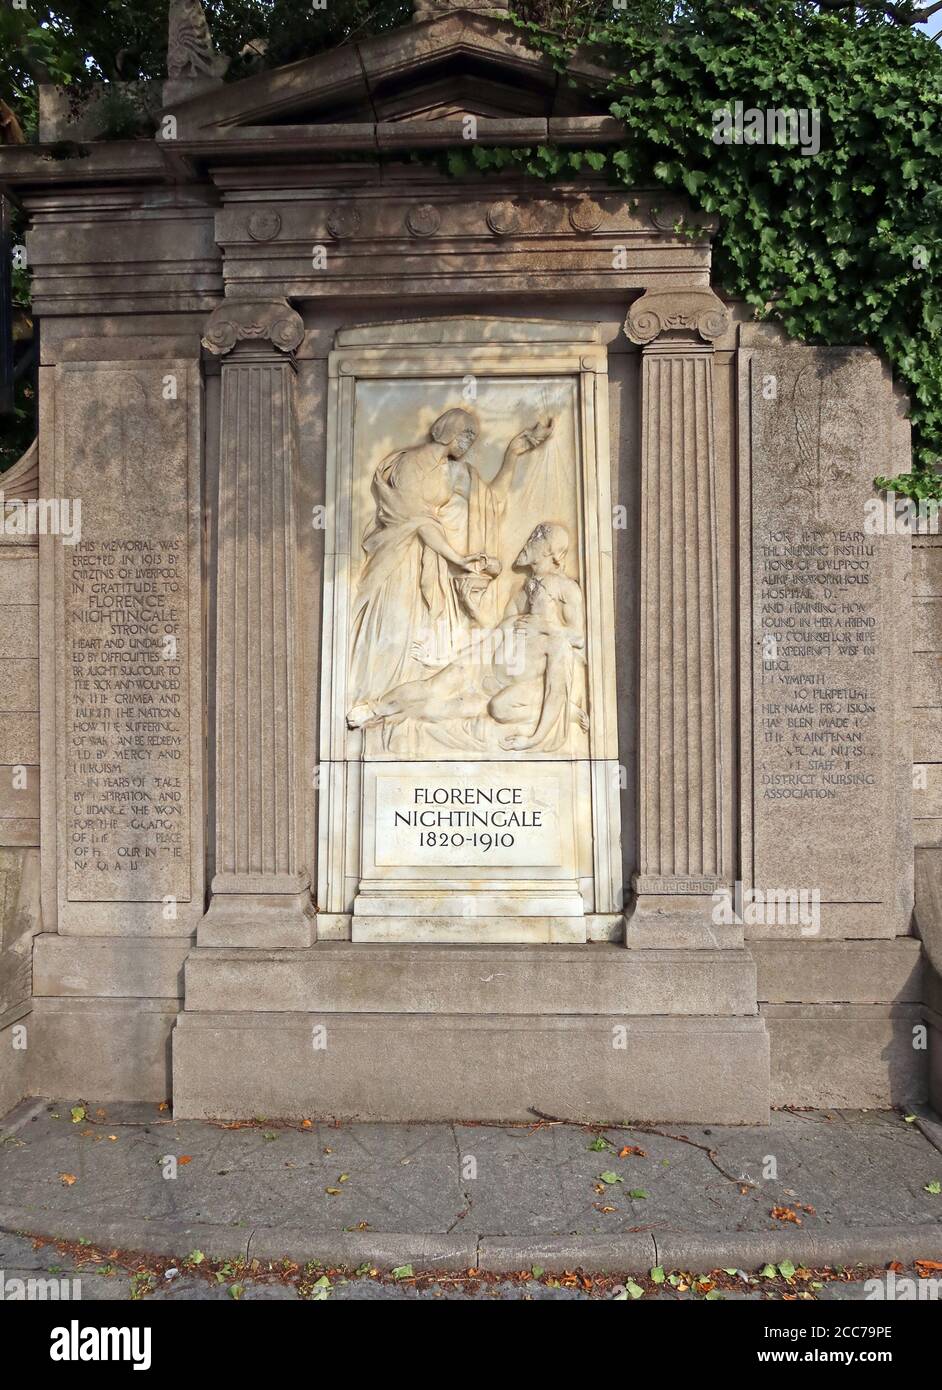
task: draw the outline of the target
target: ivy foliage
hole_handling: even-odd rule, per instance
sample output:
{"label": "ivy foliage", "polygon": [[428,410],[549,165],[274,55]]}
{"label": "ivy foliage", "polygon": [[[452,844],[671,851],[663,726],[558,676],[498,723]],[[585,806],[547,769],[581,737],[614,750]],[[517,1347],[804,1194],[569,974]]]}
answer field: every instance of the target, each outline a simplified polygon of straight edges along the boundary
{"label": "ivy foliage", "polygon": [[[625,140],[604,152],[549,146],[527,149],[469,148],[447,156],[452,174],[516,167],[543,179],[565,178],[590,168],[629,188],[661,188],[720,220],[714,250],[715,280],[726,292],[749,303],[758,317],[776,319],[794,338],[813,344],[867,344],[883,354],[910,398],[915,467],[913,478],[880,479],[904,495],[942,497],[942,478],[935,467],[942,455],[942,50],[919,31],[890,22],[880,13],[830,12],[791,0],[692,0],[677,7],[669,26],[615,10],[584,33],[582,46],[615,74],[606,91],[611,113],[626,124]],[[715,112],[734,109],[738,101],[746,108],[819,111],[821,149],[814,155],[788,143],[717,143]],[[519,17],[520,28],[564,70],[576,46]]]}
{"label": "ivy foliage", "polygon": [[[727,293],[749,302],[758,317],[776,319],[791,336],[813,344],[868,344],[883,354],[910,398],[916,472],[911,479],[883,480],[916,497],[942,496],[942,478],[935,468],[942,447],[942,47],[909,27],[917,7],[908,0],[847,0],[512,0],[508,0],[522,34],[564,70],[574,52],[585,52],[613,74],[599,94],[627,131],[622,142],[599,151],[546,146],[521,150],[466,146],[447,155],[447,166],[455,175],[517,167],[541,179],[565,178],[590,169],[627,188],[659,188],[719,219],[713,261],[716,281]],[[46,79],[82,87],[94,80],[163,77],[169,0],[29,0],[26,12],[0,2],[0,93],[35,139],[35,83]],[[330,0],[322,10],[307,0],[202,0],[218,50],[233,55],[230,80],[410,21],[411,0]],[[820,150],[813,155],[787,143],[716,143],[714,114],[737,104],[760,109],[820,111]]]}

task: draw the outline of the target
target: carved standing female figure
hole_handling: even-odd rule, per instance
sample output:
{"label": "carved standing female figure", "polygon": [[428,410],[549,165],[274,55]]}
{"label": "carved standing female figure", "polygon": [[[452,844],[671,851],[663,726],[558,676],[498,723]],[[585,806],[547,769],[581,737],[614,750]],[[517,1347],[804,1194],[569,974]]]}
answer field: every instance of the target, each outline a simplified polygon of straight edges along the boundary
{"label": "carved standing female figure", "polygon": [[520,432],[507,446],[500,470],[488,485],[462,461],[477,436],[479,427],[470,412],[452,408],[433,421],[427,442],[397,451],[380,462],[371,482],[376,515],[362,542],[366,558],[361,574],[352,617],[351,693],[354,702],[372,698],[405,681],[428,674],[417,652],[426,658],[430,642],[445,661],[468,633],[469,618],[452,577],[494,571],[494,557],[483,550],[468,554],[469,530],[482,539],[496,533],[496,522],[508,492],[517,458],[544,443],[552,431],[552,421]]}

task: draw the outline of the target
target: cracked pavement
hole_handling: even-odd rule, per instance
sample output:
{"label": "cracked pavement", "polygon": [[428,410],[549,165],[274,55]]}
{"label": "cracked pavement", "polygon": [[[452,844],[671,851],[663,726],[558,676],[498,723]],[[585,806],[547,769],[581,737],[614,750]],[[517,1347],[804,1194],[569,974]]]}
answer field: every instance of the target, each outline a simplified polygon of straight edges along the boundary
{"label": "cracked pavement", "polygon": [[[609,1240],[615,1261],[637,1250],[635,1268],[645,1268],[692,1239],[764,1237],[767,1248],[787,1250],[796,1237],[889,1231],[936,1234],[942,1243],[942,1196],[930,1190],[942,1177],[942,1128],[926,1112],[909,1124],[899,1112],[777,1112],[769,1128],[674,1125],[598,1128],[534,1121],[532,1125],[281,1123],[262,1119],[248,1126],[177,1120],[153,1104],[88,1103],[77,1123],[72,1118],[73,1100],[24,1102],[8,1115],[0,1132],[0,1227],[183,1255],[195,1246],[268,1259],[285,1255],[302,1261],[322,1249],[339,1263],[369,1261],[386,1268],[407,1256],[419,1268],[487,1267],[488,1251],[559,1251],[560,1259],[575,1260],[584,1241],[583,1268]],[[620,1158],[624,1145],[643,1150]],[[919,1248],[903,1259],[933,1254]],[[494,1268],[529,1268],[512,1262]]]}

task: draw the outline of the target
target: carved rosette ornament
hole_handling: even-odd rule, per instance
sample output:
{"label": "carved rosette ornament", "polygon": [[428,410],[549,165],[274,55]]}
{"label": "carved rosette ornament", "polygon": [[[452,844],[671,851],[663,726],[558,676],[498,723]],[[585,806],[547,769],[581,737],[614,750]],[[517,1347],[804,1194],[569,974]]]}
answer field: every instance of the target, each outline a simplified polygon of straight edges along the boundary
{"label": "carved rosette ornament", "polygon": [[625,335],[633,342],[641,346],[649,345],[663,333],[675,332],[698,336],[702,341],[711,344],[725,333],[729,326],[729,311],[709,288],[676,290],[648,290],[630,307],[624,326]]}
{"label": "carved rosette ornament", "polygon": [[250,340],[268,340],[273,347],[286,354],[294,353],[304,339],[304,325],[300,315],[284,300],[259,303],[232,301],[225,301],[216,308],[208,321],[202,341],[203,347],[215,355],[222,356],[228,353],[240,342]]}
{"label": "carved rosette ornament", "polygon": [[353,205],[340,205],[330,209],[327,215],[326,227],[330,236],[336,240],[341,240],[355,236],[361,227],[361,215],[359,209]]}
{"label": "carved rosette ornament", "polygon": [[650,220],[655,228],[662,231],[675,231],[683,228],[689,210],[687,206],[681,202],[673,202],[669,201],[652,207],[649,212]]}
{"label": "carved rosette ornament", "polygon": [[406,224],[411,234],[417,237],[425,237],[433,235],[438,231],[441,223],[441,216],[439,210],[432,204],[426,203],[410,208],[406,216]]}
{"label": "carved rosette ornament", "polygon": [[278,234],[282,225],[281,215],[274,209],[265,209],[253,213],[248,220],[247,228],[249,236],[255,241],[266,241],[274,239]]}
{"label": "carved rosette ornament", "polygon": [[508,235],[522,230],[522,221],[519,209],[516,204],[510,201],[498,201],[489,207],[486,214],[486,222],[491,231],[496,235]]}
{"label": "carved rosette ornament", "polygon": [[589,234],[597,230],[602,223],[603,213],[599,204],[590,198],[582,198],[570,209],[569,216],[570,224],[575,231],[585,234]]}

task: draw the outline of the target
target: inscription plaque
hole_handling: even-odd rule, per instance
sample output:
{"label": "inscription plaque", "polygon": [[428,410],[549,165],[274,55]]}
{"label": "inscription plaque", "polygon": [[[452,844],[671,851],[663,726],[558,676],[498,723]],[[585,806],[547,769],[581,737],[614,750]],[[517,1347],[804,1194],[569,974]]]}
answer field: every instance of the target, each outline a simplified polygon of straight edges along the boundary
{"label": "inscription plaque", "polygon": [[55,559],[57,627],[57,799],[60,923],[66,930],[182,932],[202,913],[198,498],[194,429],[198,427],[198,384],[190,364],[174,363],[67,364],[57,369],[57,489],[60,496],[82,499],[82,536],[73,546],[48,537]]}
{"label": "inscription plaque", "polygon": [[751,599],[752,740],[751,744],[753,882],[762,888],[819,890],[825,904],[879,904],[893,881],[902,758],[895,720],[901,672],[895,607],[902,537],[871,534],[866,519],[875,473],[893,471],[888,386],[878,361],[866,355],[793,349],[758,353],[752,360]]}

